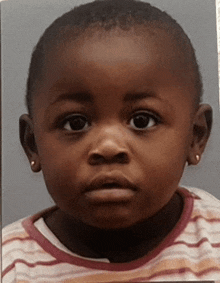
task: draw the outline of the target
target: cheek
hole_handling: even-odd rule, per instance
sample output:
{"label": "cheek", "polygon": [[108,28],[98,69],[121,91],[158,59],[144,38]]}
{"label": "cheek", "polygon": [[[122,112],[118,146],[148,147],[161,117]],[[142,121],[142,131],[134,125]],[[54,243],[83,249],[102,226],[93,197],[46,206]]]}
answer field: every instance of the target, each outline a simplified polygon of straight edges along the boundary
{"label": "cheek", "polygon": [[178,159],[180,164],[184,159],[187,154],[189,147],[189,135],[187,131],[182,132],[175,129],[168,130],[164,129],[149,137],[147,137],[141,140],[140,144],[137,146],[134,144],[136,147],[136,151],[139,152],[139,156],[143,156],[145,160],[150,162],[153,166],[154,163],[164,165],[167,163],[171,165],[177,161]]}
{"label": "cheek", "polygon": [[146,140],[142,140],[140,144],[136,144],[136,159],[137,165],[135,171],[135,175],[139,176],[140,181],[141,179],[140,172],[142,172],[142,179],[147,183],[151,185],[151,188],[155,188],[155,192],[161,188],[164,189],[167,185],[168,189],[178,183],[182,175],[184,169],[187,156],[188,148],[188,136],[186,131],[184,134],[174,130],[166,131],[166,133],[161,131],[160,134],[154,136],[154,138]]}
{"label": "cheek", "polygon": [[76,178],[77,171],[77,165],[72,162],[68,162],[68,160],[64,160],[59,158],[59,156],[55,157],[56,158],[48,156],[48,160],[44,159],[42,162],[42,170],[44,177],[48,190],[51,194],[58,194],[62,193],[63,197],[68,197],[69,193],[69,187],[73,187],[73,182]]}
{"label": "cheek", "polygon": [[[47,188],[52,197],[56,202],[68,200],[68,199],[77,197],[77,187],[76,185],[83,157],[80,151],[75,150],[73,146],[65,147],[58,143],[49,143],[44,140],[40,145],[38,149],[41,166]],[[50,146],[45,146],[45,144],[50,144]]]}
{"label": "cheek", "polygon": [[147,210],[149,216],[152,215],[158,211],[169,201],[176,190],[178,188],[179,182],[182,176],[185,164],[185,150],[184,146],[180,149],[177,144],[171,146],[171,147],[166,144],[154,143],[155,148],[149,144],[145,146],[145,150],[143,151],[139,149],[137,162],[133,166],[131,175],[135,177],[138,181],[138,185],[142,188],[142,196],[139,205],[142,209],[142,214],[144,210]]}
{"label": "cheek", "polygon": [[54,133],[48,134],[42,133],[42,137],[37,141],[37,147],[41,165],[44,171],[48,173],[48,174],[58,173],[64,172],[68,172],[72,168],[74,171],[77,167],[77,165],[82,158],[83,152],[83,148],[78,146],[76,149],[74,141],[66,141],[61,138]]}

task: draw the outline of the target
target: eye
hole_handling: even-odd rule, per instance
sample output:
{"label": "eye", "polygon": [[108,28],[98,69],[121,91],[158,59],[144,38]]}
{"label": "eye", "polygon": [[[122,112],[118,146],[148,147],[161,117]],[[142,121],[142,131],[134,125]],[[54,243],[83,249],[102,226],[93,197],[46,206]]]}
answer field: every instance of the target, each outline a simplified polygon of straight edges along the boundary
{"label": "eye", "polygon": [[130,121],[130,126],[136,130],[144,130],[152,127],[159,123],[159,119],[152,114],[150,114],[147,112],[139,112],[134,115]]}
{"label": "eye", "polygon": [[88,118],[80,114],[73,114],[75,115],[68,116],[65,120],[63,124],[63,128],[68,131],[78,131],[78,132],[86,130],[89,126]]}

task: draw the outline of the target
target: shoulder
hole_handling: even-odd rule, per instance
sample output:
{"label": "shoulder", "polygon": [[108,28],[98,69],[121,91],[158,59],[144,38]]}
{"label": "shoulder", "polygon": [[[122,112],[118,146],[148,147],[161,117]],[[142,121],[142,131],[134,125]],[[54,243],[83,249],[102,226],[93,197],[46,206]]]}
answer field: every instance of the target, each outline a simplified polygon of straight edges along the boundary
{"label": "shoulder", "polygon": [[24,228],[22,226],[22,221],[27,218],[22,218],[24,219],[21,219],[13,223],[8,225],[2,229],[2,238],[3,242],[4,242],[10,239],[10,238],[14,238],[14,236],[22,236],[20,235],[24,233]]}
{"label": "shoulder", "polygon": [[13,279],[17,278],[17,274],[20,273],[25,274],[26,271],[25,266],[29,268],[34,267],[37,262],[45,261],[49,261],[54,258],[48,254],[42,247],[39,243],[40,233],[30,233],[30,231],[36,229],[34,225],[34,220],[42,215],[42,213],[35,214],[37,215],[24,218],[17,221],[3,228],[2,233],[2,274],[3,282],[14,282]]}
{"label": "shoulder", "polygon": [[178,231],[177,237],[174,236],[172,244],[167,247],[161,252],[164,258],[164,262],[169,262],[167,269],[170,270],[170,265],[174,271],[176,266],[184,271],[183,276],[188,273],[190,279],[218,279],[220,275],[220,201],[209,193],[200,189],[187,187],[179,190],[183,193],[185,206],[181,219],[174,230],[172,236]]}
{"label": "shoulder", "polygon": [[42,211],[34,215],[23,218],[3,228],[2,233],[2,243],[3,247],[7,247],[7,252],[9,249],[9,247],[13,248],[15,247],[22,246],[25,244],[38,242],[38,239],[41,235],[41,233],[37,230],[35,226],[35,222],[40,219],[47,213],[57,208],[53,207]]}
{"label": "shoulder", "polygon": [[217,198],[206,191],[197,188],[187,187],[187,191],[188,191],[191,198],[193,198],[193,209],[191,217],[191,219],[197,220],[203,218],[203,220],[207,220],[205,221],[210,224],[215,224],[219,223],[220,225],[220,202]]}
{"label": "shoulder", "polygon": [[5,251],[7,255],[10,255],[11,251],[13,251],[17,245],[17,248],[22,242],[30,238],[29,237],[28,233],[25,230],[22,225],[23,220],[25,220],[26,219],[21,219],[3,228],[2,233],[2,255],[4,258]]}
{"label": "shoulder", "polygon": [[187,232],[186,235],[194,235],[197,239],[200,239],[201,243],[205,241],[212,243],[212,248],[218,248],[220,253],[220,201],[215,197],[209,193],[203,190],[196,188],[187,188],[188,194],[190,198],[193,198],[193,205],[191,214],[188,220],[188,224],[183,232]]}
{"label": "shoulder", "polygon": [[25,230],[22,225],[22,221],[25,219],[21,219],[3,228],[2,233],[2,278],[7,277],[8,282],[10,282],[10,278],[15,278],[15,266],[16,262],[20,261],[24,258],[23,251],[23,243],[27,241],[29,239],[29,235],[28,234]]}
{"label": "shoulder", "polygon": [[203,189],[189,187],[189,188],[186,189],[190,192],[191,195],[194,199],[194,209],[199,209],[205,212],[206,211],[213,211],[220,219],[220,200],[218,199],[214,196],[206,191],[202,190]]}
{"label": "shoulder", "polygon": [[205,203],[210,203],[214,204],[213,203],[218,207],[220,208],[220,200],[216,198],[216,197],[204,190],[197,188],[191,187],[187,187],[188,190],[193,194],[199,197],[201,200],[207,202]]}

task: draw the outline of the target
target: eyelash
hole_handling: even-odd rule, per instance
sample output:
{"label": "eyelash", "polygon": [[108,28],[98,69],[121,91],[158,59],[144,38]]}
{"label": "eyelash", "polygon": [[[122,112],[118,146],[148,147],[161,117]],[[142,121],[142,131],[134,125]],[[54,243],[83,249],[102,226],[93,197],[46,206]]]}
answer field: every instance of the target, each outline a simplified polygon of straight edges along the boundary
{"label": "eyelash", "polygon": [[[161,123],[161,118],[156,114],[149,111],[143,110],[136,111],[138,110],[136,110],[128,121],[128,123],[133,130],[138,131],[145,131]],[[91,125],[92,124],[88,118],[84,115],[80,113],[76,113],[74,114],[68,115],[62,122],[60,125],[61,128],[68,132],[75,133],[82,133],[87,131]],[[134,119],[132,124],[132,119],[133,119],[138,117],[138,114],[140,119],[141,115],[142,117],[139,121],[139,123],[144,122],[143,120],[146,118],[148,119],[146,121],[147,123],[146,127],[141,128],[137,128],[134,123]],[[76,119],[75,120],[75,126],[82,126],[84,125],[79,123],[83,122],[87,126],[85,130],[84,127],[81,129],[73,130],[71,127],[74,125],[70,126],[71,118],[73,123],[74,118],[78,118],[82,119],[80,120],[82,121],[78,120],[78,125],[77,124]],[[150,122],[152,125],[152,120],[154,124],[149,127]],[[66,126],[67,128],[64,127]]]}

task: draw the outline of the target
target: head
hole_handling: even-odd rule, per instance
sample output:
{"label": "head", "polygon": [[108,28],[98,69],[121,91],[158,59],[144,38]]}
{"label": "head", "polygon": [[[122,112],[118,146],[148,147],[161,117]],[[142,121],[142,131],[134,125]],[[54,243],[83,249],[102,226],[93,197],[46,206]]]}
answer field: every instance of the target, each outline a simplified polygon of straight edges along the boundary
{"label": "head", "polygon": [[35,162],[31,169],[35,172],[42,170],[48,190],[58,207],[67,215],[90,225],[106,229],[122,228],[131,226],[150,217],[166,205],[176,191],[186,163],[195,165],[199,162],[196,157],[202,155],[211,130],[211,107],[201,103],[202,87],[201,78],[194,50],[189,39],[180,26],[170,16],[147,3],[130,0],[119,1],[108,0],[92,2],[74,9],[56,20],[45,32],[38,43],[32,55],[27,86],[27,103],[29,114],[22,115],[20,119],[20,138],[29,160]]}

